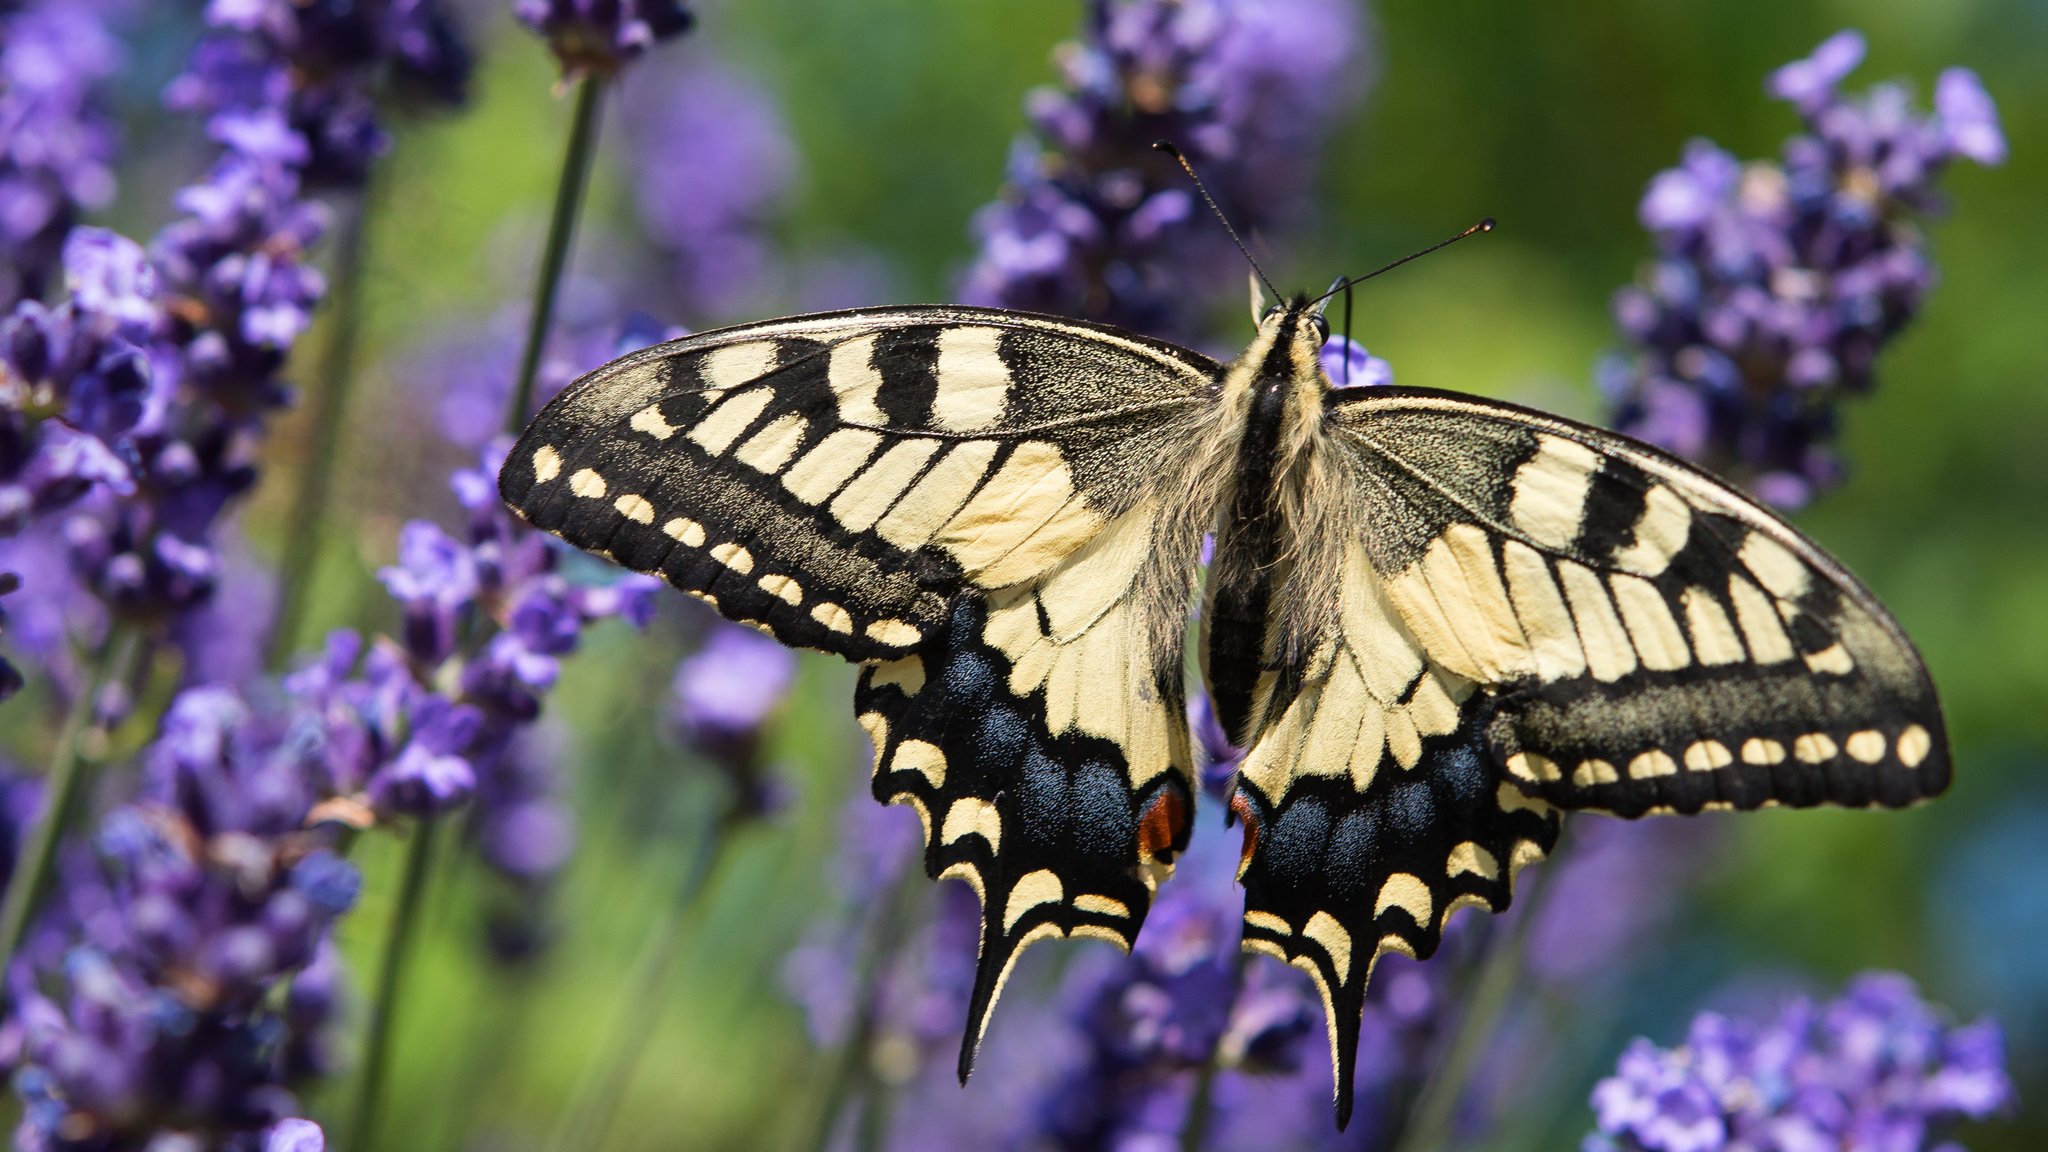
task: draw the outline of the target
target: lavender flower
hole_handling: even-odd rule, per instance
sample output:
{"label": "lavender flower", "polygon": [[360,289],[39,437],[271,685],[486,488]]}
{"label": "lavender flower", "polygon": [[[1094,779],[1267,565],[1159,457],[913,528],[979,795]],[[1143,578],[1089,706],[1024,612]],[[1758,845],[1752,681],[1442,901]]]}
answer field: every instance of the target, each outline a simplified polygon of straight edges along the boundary
{"label": "lavender flower", "polygon": [[760,290],[771,258],[764,228],[788,200],[796,166],[794,147],[777,108],[758,82],[712,59],[692,57],[676,67],[644,68],[623,82],[620,110],[629,150],[634,198],[641,229],[669,264],[667,280],[674,286],[676,312],[699,322],[710,316],[734,314],[734,303]]}
{"label": "lavender flower", "polygon": [[1601,383],[1613,407],[1614,426],[1749,482],[1764,500],[1792,508],[1841,479],[1842,467],[1831,447],[1840,399],[1873,388],[1876,353],[1915,315],[1936,274],[1913,218],[1939,209],[1935,181],[1958,156],[1986,165],[2002,162],[2006,149],[1993,104],[1972,72],[1951,68],[1937,83],[1934,116],[1915,114],[1905,88],[1884,83],[1855,99],[1837,88],[1864,55],[1862,36],[1846,31],[1771,76],[1769,90],[1798,109],[1805,129],[1786,143],[1779,163],[1743,163],[1706,140],[1689,143],[1681,165],[1657,175],[1644,195],[1639,212],[1661,253],[1613,303],[1616,322],[1631,350],[1602,364]]}
{"label": "lavender flower", "polygon": [[1989,1020],[1966,1026],[1946,1025],[1903,975],[1874,973],[1858,977],[1840,999],[1820,1005],[1796,999],[1768,1023],[1747,1022],[1705,1012],[1693,1021],[1684,1046],[1666,1051],[1638,1038],[1621,1057],[1615,1075],[1601,1081],[1592,1094],[1599,1130],[1584,1144],[1588,1152],[1714,1152],[1735,1148],[1774,1152],[1836,1147],[1881,1148],[1912,1152],[1935,1148],[1962,1119],[1988,1117],[2011,1104],[2000,1030]]}
{"label": "lavender flower", "polygon": [[473,59],[442,0],[215,0],[205,13],[212,32],[194,51],[190,67],[171,84],[165,96],[172,107],[206,116],[211,134],[237,152],[264,157],[289,166],[312,186],[359,187],[376,159],[389,149],[389,137],[378,122],[375,102],[387,80],[396,95],[416,103],[454,105],[465,99]]}
{"label": "lavender flower", "polygon": [[122,52],[106,24],[111,4],[68,0],[42,0],[6,14],[0,42],[0,308],[11,308],[17,301],[40,298],[57,267],[66,235],[83,212],[103,207],[113,198],[116,133],[96,90],[120,65]]}
{"label": "lavender flower", "polygon": [[719,621],[713,624],[699,650],[679,664],[673,682],[672,718],[683,740],[715,765],[734,791],[735,815],[758,815],[773,809],[776,799],[763,774],[760,744],[764,726],[787,694],[795,676],[795,657],[785,646],[743,627]]}
{"label": "lavender flower", "polygon": [[1026,106],[1037,139],[1021,138],[1012,149],[1006,190],[974,222],[982,250],[961,288],[965,302],[1080,315],[1164,335],[1183,330],[1190,316],[1187,284],[1225,282],[1215,257],[1230,251],[1219,227],[1197,217],[1195,198],[1183,175],[1149,147],[1160,138],[1176,142],[1202,172],[1242,232],[1254,233],[1279,222],[1300,199],[1316,144],[1347,93],[1358,89],[1356,10],[1335,0],[1297,0],[1260,4],[1239,0],[1093,0],[1086,34],[1057,53],[1064,86],[1034,91]]}
{"label": "lavender flower", "polygon": [[[537,891],[566,863],[573,843],[573,823],[563,810],[550,766],[560,757],[536,756],[527,744],[563,657],[576,649],[589,625],[613,616],[643,627],[652,616],[657,581],[630,575],[606,584],[573,583],[561,569],[567,553],[547,538],[516,523],[497,498],[493,479],[510,444],[501,439],[484,448],[478,468],[458,471],[451,485],[467,517],[459,536],[422,520],[404,527],[398,563],[379,574],[403,613],[401,636],[365,643],[351,631],[332,633],[322,656],[287,679],[285,688],[300,709],[332,789],[366,819],[431,815],[474,804],[474,845],[485,863],[523,897],[504,906],[527,915],[494,915],[489,928],[501,955],[514,959],[530,953],[535,942],[531,921]],[[472,652],[462,641],[488,624],[496,629]]]}
{"label": "lavender flower", "polygon": [[517,0],[514,11],[522,22],[547,40],[568,81],[586,74],[609,76],[659,43],[687,32],[695,19],[681,0]]}
{"label": "lavender flower", "polygon": [[1368,352],[1365,347],[1345,335],[1335,335],[1322,346],[1320,357],[1323,369],[1338,387],[1372,387],[1387,386],[1393,384],[1393,370],[1387,361]]}
{"label": "lavender flower", "polygon": [[[101,822],[90,868],[71,868],[49,918],[71,926],[60,969],[31,982],[27,960],[12,972],[23,1062],[15,1084],[24,1104],[17,1145],[41,1150],[140,1147],[168,1124],[216,1147],[258,1149],[268,1137],[305,1140],[308,1124],[289,1122],[294,1109],[280,1040],[287,1027],[272,994],[330,950],[331,924],[354,903],[360,882],[353,868],[330,851],[325,833],[306,830],[307,818],[325,789],[321,775],[287,727],[259,714],[234,692],[211,687],[182,692],[164,718],[161,734],[143,757],[142,795]],[[302,1004],[292,1025],[313,1032],[326,1023]]]}

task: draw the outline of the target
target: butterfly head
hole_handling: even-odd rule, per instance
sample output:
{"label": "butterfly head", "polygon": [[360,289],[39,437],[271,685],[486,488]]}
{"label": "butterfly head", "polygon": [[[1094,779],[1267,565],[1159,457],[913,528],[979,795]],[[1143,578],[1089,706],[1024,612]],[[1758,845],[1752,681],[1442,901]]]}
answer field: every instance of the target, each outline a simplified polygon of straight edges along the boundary
{"label": "butterfly head", "polygon": [[1259,334],[1252,344],[1259,376],[1272,382],[1313,378],[1320,374],[1320,350],[1331,336],[1323,302],[1310,299],[1304,294],[1298,294],[1287,301],[1263,307],[1258,318]]}

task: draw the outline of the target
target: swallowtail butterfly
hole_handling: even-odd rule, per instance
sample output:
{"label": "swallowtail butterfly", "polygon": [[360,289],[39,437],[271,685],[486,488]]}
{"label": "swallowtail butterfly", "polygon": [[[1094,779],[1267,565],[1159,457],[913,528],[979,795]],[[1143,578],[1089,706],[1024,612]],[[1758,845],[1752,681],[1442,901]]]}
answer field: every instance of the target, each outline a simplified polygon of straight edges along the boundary
{"label": "swallowtail butterfly", "polygon": [[504,500],[535,526],[672,585],[789,645],[831,652],[861,665],[854,707],[875,748],[874,795],[913,808],[925,827],[927,872],[971,884],[984,910],[978,969],[960,1063],[963,1079],[1005,979],[1023,947],[1046,937],[1100,936],[1128,948],[1188,837],[1196,797],[1182,653],[1199,584],[1202,669],[1223,727],[1246,752],[1230,807],[1243,825],[1244,946],[1307,969],[1322,993],[1334,1052],[1340,1125],[1348,1113],[1363,994],[1376,959],[1389,951],[1427,958],[1459,907],[1506,908],[1515,872],[1553,847],[1563,810],[1628,816],[1784,805],[1904,806],[1942,791],[1951,776],[1944,726],[1931,682],[1909,640],[1867,589],[1798,531],[1715,477],[1628,437],[1501,402],[1408,387],[1335,389],[1318,362],[1328,332],[1320,304],[1300,297],[1265,311],[1251,346],[1232,364],[1104,325],[1011,311],[939,306],[864,309],[768,321],[693,335],[625,356],[580,379],[545,408],[512,450],[499,479]]}

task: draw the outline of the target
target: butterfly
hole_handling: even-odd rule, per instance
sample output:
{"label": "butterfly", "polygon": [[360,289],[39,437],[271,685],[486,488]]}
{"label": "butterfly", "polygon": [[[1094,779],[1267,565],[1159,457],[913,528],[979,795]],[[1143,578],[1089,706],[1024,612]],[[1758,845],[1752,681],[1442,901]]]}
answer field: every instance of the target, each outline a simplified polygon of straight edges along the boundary
{"label": "butterfly", "polygon": [[1336,388],[1320,364],[1325,303],[1300,297],[1263,309],[1252,344],[1231,364],[1109,326],[1015,311],[943,306],[874,308],[779,319],[688,336],[622,357],[580,379],[545,407],[512,449],[499,477],[502,498],[530,523],[636,571],[647,572],[783,642],[859,663],[855,710],[874,747],[873,794],[912,808],[924,826],[928,874],[965,880],[980,897],[983,928],[959,1070],[964,1081],[998,995],[1021,950],[1046,937],[1101,937],[1128,949],[1189,836],[1196,795],[1183,654],[1197,602],[1201,667],[1218,721],[1245,753],[1229,805],[1242,830],[1243,946],[1306,969],[1322,995],[1332,1045],[1339,1126],[1347,1119],[1364,992],[1377,958],[1390,952],[1428,958],[1459,907],[1507,908],[1515,873],[1551,850],[1567,810],[1630,816],[1786,805],[1905,806],[1942,791],[1951,775],[1945,732],[1933,686],[1910,641],[1869,591],[1800,532],[1725,483],[1655,448],[1598,428],[1475,396],[1406,387]]}

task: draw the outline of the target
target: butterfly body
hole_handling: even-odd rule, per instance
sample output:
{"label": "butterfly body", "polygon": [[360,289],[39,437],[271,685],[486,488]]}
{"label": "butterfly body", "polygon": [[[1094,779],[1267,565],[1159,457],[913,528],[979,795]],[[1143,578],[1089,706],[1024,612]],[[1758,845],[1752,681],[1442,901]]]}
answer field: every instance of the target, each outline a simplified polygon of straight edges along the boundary
{"label": "butterfly body", "polygon": [[1006,311],[939,307],[866,310],[780,320],[686,337],[599,368],[554,400],[513,448],[499,480],[507,503],[541,528],[669,582],[783,641],[861,663],[854,709],[875,747],[874,794],[913,809],[925,827],[927,872],[971,884],[984,904],[980,962],[960,1064],[963,1076],[1013,962],[1036,939],[1096,935],[1128,948],[1188,836],[1196,798],[1182,653],[1208,535],[1215,545],[1201,597],[1200,659],[1219,721],[1245,753],[1230,807],[1243,824],[1244,944],[1309,971],[1325,999],[1344,1118],[1362,1001],[1375,958],[1391,950],[1426,958],[1458,907],[1506,908],[1515,871],[1552,848],[1564,809],[1644,814],[1823,803],[1901,806],[1941,791],[1950,772],[1939,708],[1917,653],[1873,597],[1813,544],[1725,484],[1644,444],[1515,406],[1423,389],[1334,387],[1318,361],[1327,332],[1316,306],[1299,298],[1267,312],[1248,351],[1230,364],[1104,326]]}

